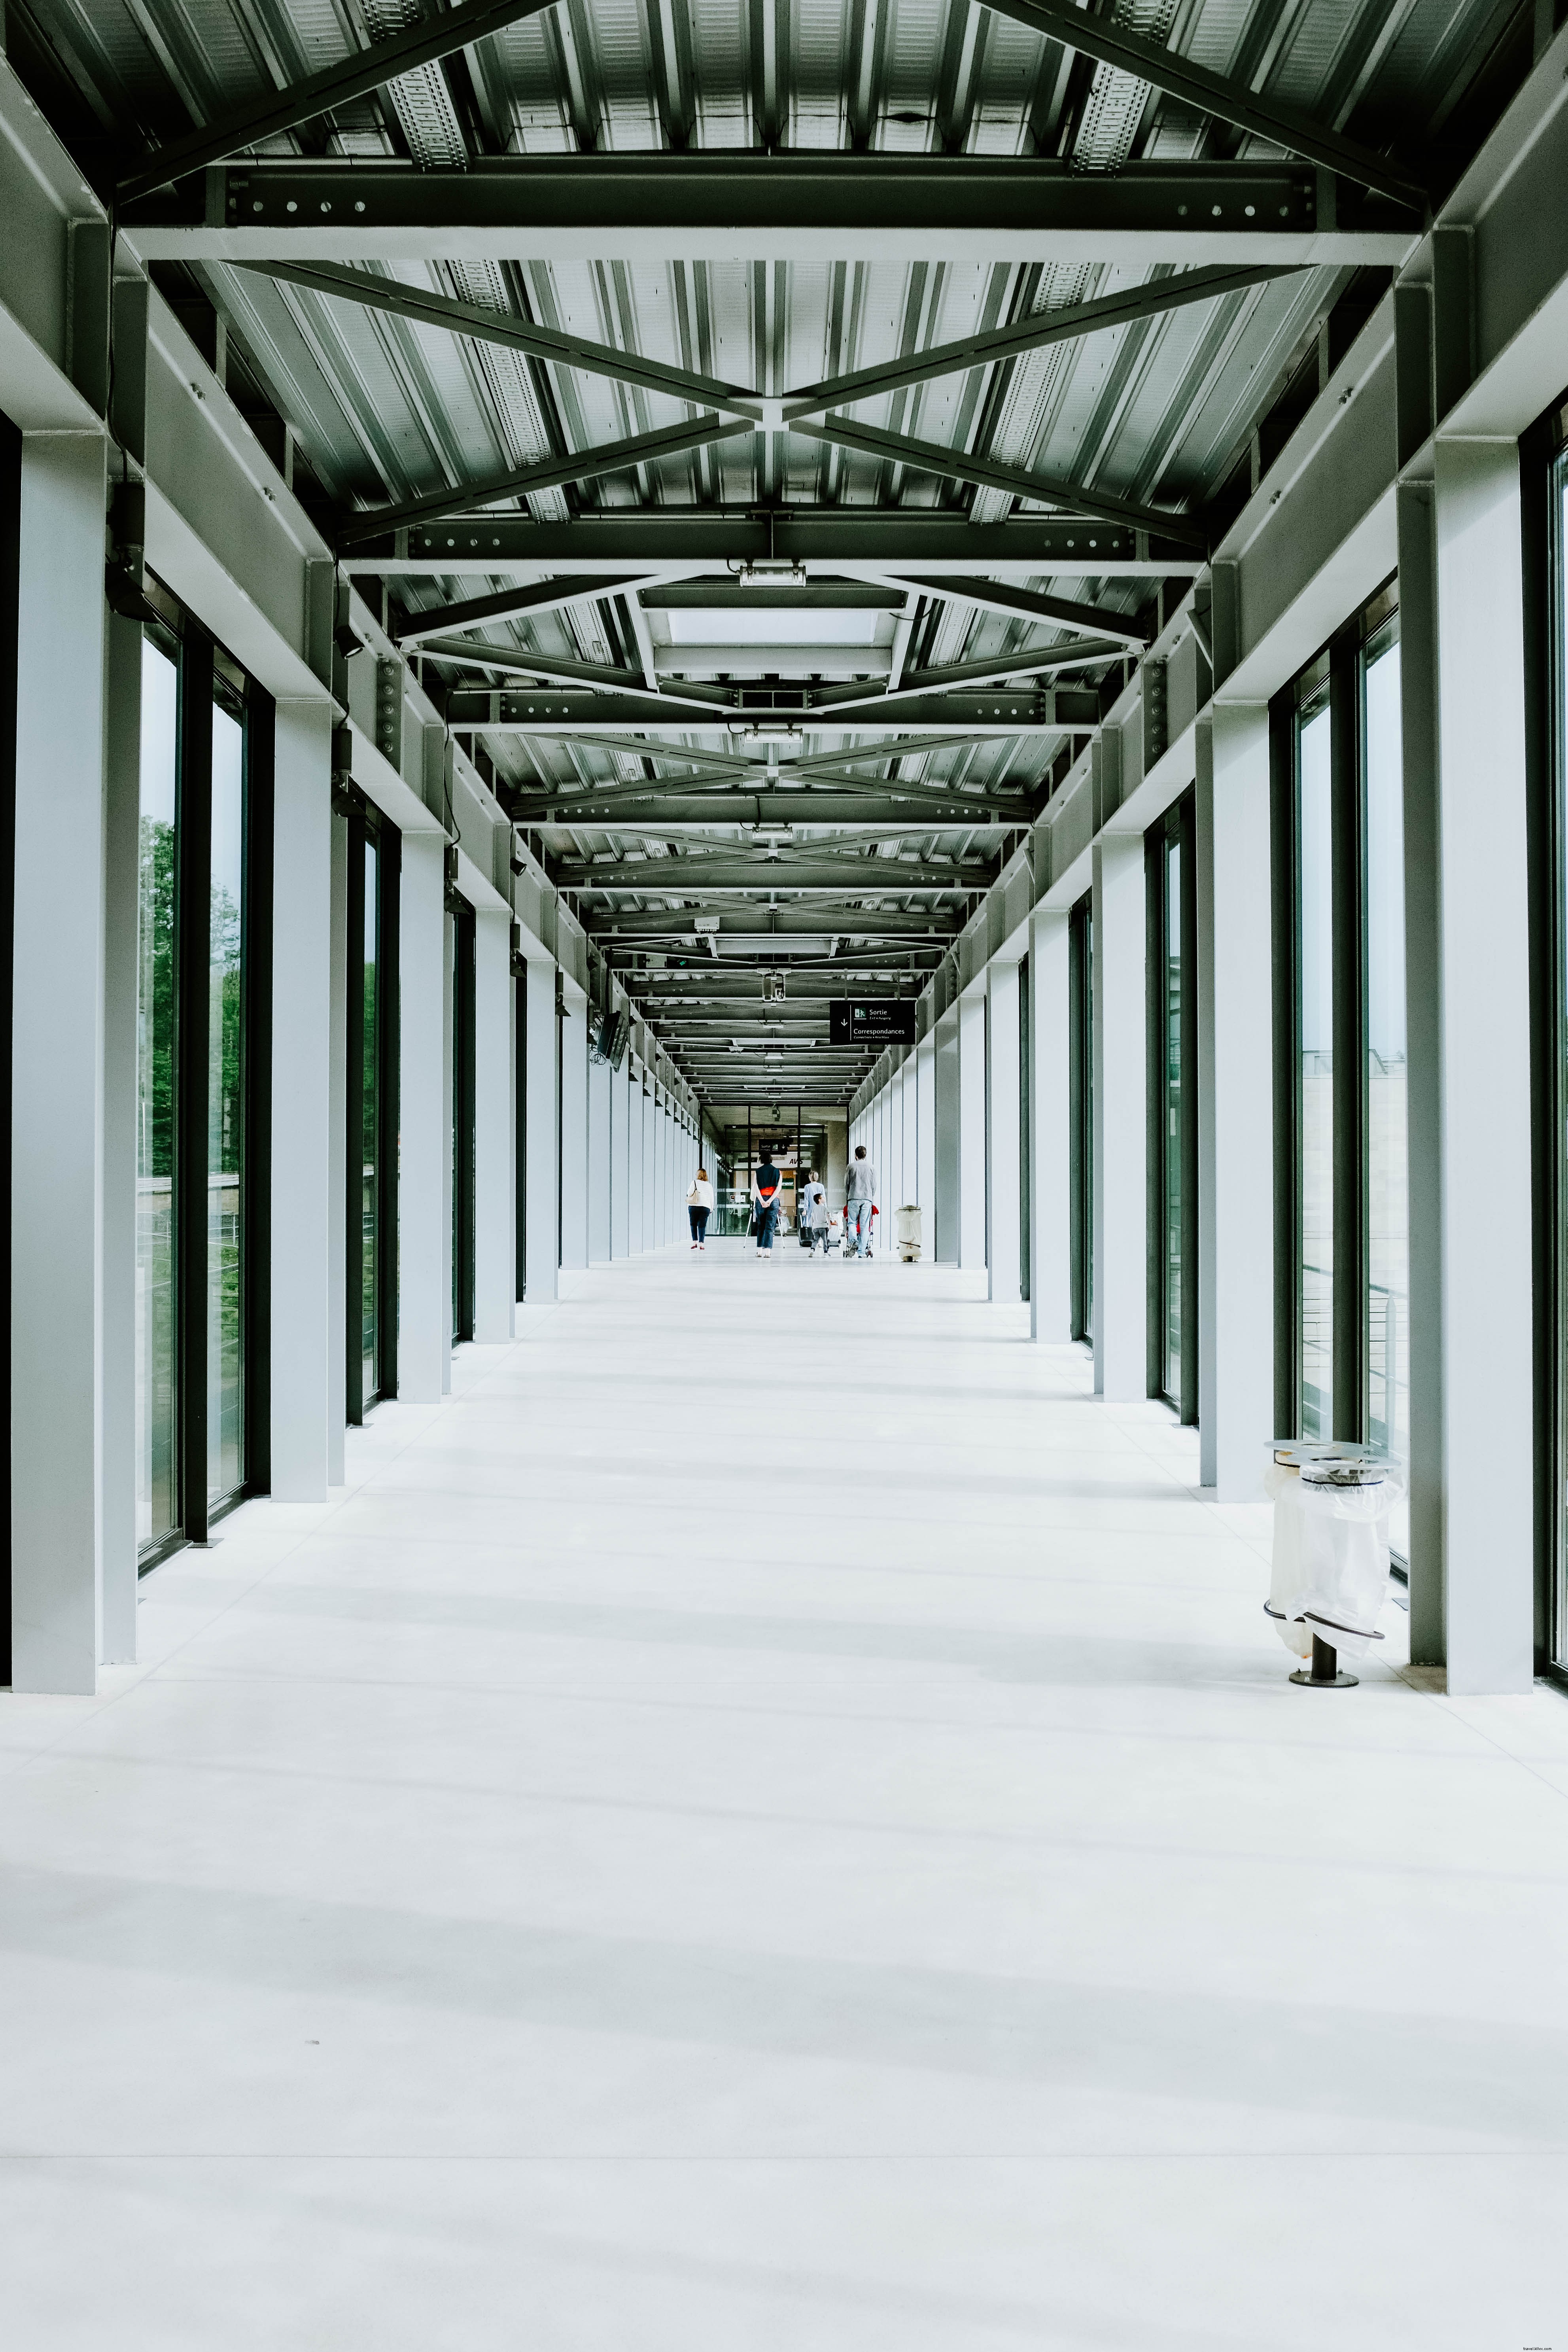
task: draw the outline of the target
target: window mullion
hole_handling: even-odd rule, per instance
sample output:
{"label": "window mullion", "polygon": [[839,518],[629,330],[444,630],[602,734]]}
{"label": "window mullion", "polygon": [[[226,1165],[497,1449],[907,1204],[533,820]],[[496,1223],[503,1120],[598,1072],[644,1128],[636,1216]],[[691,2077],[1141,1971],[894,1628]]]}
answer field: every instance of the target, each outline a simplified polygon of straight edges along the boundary
{"label": "window mullion", "polygon": [[198,626],[188,623],[181,642],[178,691],[175,920],[178,980],[176,993],[176,1140],[174,1175],[180,1423],[181,1528],[188,1542],[205,1542],[208,1529],[207,1404],[207,1315],[211,818],[214,667],[212,641]]}
{"label": "window mullion", "polygon": [[1330,686],[1331,736],[1333,1113],[1333,1436],[1360,1443],[1365,1434],[1366,1257],[1366,1193],[1364,835],[1359,711],[1359,631],[1342,630],[1331,650]]}

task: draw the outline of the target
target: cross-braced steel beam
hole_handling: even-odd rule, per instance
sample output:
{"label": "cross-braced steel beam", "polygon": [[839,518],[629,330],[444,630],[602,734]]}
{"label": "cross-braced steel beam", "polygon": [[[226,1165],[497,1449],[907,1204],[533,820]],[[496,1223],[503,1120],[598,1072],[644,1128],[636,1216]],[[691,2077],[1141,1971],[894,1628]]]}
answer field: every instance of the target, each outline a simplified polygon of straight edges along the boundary
{"label": "cross-braced steel beam", "polygon": [[1342,134],[1317,124],[1296,110],[1125,28],[1114,19],[1058,0],[982,0],[982,5],[1054,41],[1141,80],[1188,107],[1228,123],[1422,212],[1428,200],[1428,190],[1418,173]]}
{"label": "cross-braced steel beam", "polygon": [[240,110],[218,122],[193,131],[159,148],[150,163],[121,179],[115,193],[121,206],[170,184],[177,178],[219,163],[265,139],[277,137],[380,89],[403,75],[438,61],[552,5],[554,0],[470,0],[468,4],[421,22]]}

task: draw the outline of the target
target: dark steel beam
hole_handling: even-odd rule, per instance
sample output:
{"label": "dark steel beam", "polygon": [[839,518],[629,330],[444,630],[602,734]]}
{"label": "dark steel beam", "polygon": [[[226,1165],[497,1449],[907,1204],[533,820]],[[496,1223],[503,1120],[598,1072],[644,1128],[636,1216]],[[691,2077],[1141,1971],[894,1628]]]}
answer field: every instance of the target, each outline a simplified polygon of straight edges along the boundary
{"label": "dark steel beam", "polygon": [[1058,0],[982,0],[982,5],[1055,42],[1142,80],[1185,106],[1226,122],[1423,213],[1430,193],[1418,173],[1279,103],[1127,29],[1108,16],[1097,16]]}
{"label": "dark steel beam", "polygon": [[1011,359],[1055,343],[1134,323],[1186,305],[1243,292],[1279,276],[1294,274],[1296,265],[1267,263],[1199,268],[1128,287],[1091,299],[1024,316],[1003,327],[991,329],[837,377],[785,395],[785,424],[812,414],[885,395],[948,374]]}
{"label": "dark steel beam", "polygon": [[552,878],[559,887],[581,893],[679,896],[721,891],[826,891],[837,896],[898,897],[913,890],[966,892],[988,888],[995,876],[993,863],[947,866],[863,856],[857,852],[834,857],[824,854],[822,844],[773,853],[739,847],[609,865],[565,857],[553,863]]}
{"label": "dark steel beam", "polygon": [[1137,531],[1154,532],[1198,553],[1207,547],[1203,528],[1187,519],[1077,488],[1022,467],[938,444],[931,444],[830,415],[819,425],[793,427],[805,437],[839,446],[940,478],[969,481],[1019,498],[1121,523]]}
{"label": "dark steel beam", "polygon": [[428,494],[395,507],[343,516],[337,526],[336,538],[340,551],[366,544],[387,534],[437,520],[451,513],[658,462],[756,430],[752,425],[729,423],[710,415],[689,424],[628,437],[619,442],[532,463],[490,481]]}
{"label": "dark steel beam", "polygon": [[[835,938],[851,940],[886,940],[906,946],[949,940],[957,934],[960,919],[941,909],[922,909],[909,913],[819,910],[791,906],[764,909],[749,907],[719,912],[716,937],[733,942],[754,940],[758,944],[748,951],[765,956],[773,940],[795,938]],[[695,939],[700,945],[710,933],[696,934],[690,909],[620,910],[589,926],[596,944],[606,939],[670,938],[689,945]]]}
{"label": "dark steel beam", "polygon": [[365,543],[354,568],[396,573],[489,573],[510,565],[582,571],[601,562],[608,572],[668,563],[688,567],[780,561],[824,565],[866,564],[882,572],[926,572],[947,563],[963,575],[1019,566],[1030,576],[1053,572],[1154,577],[1194,572],[1202,561],[1186,543],[1132,526],[1030,514],[981,525],[958,509],[775,507],[619,510],[574,516],[569,522],[540,522],[528,516],[453,513],[437,525],[383,530],[379,544]]}
{"label": "dark steel beam", "polygon": [[[482,668],[526,675],[549,680],[592,685],[609,694],[633,694],[646,699],[646,685],[640,671],[626,670],[542,654],[521,647],[462,638],[436,637],[426,642],[421,650],[432,658]],[[691,725],[710,710],[727,711],[731,705],[721,689],[681,686],[662,692],[657,699],[689,712],[685,724]]]}
{"label": "dark steel beam", "polygon": [[402,646],[417,646],[422,640],[491,620],[535,616],[602,599],[623,591],[636,589],[648,581],[649,574],[634,572],[618,576],[590,575],[558,578],[412,613],[395,622],[389,634]]}
{"label": "dark steel beam", "polygon": [[[375,257],[404,262],[466,251],[477,257],[583,258],[593,252],[626,260],[737,257],[908,258],[942,239],[948,260],[1010,248],[1009,258],[1042,257],[1054,240],[1073,239],[1075,258],[1194,260],[1395,258],[1413,233],[1404,205],[1342,189],[1333,222],[1319,222],[1317,173],[1305,163],[1256,156],[1236,162],[1164,158],[1131,161],[1113,173],[1081,173],[1064,157],[796,151],[764,154],[730,150],[473,157],[463,172],[424,172],[399,159],[258,159],[224,168],[209,186],[186,183],[158,201],[139,203],[126,225],[149,257],[252,257],[306,253],[335,264]],[[1088,17],[1074,29],[1085,34],[1110,29]]]}
{"label": "dark steel beam", "polygon": [[639,597],[645,610],[781,611],[821,610],[902,611],[908,597],[900,588],[859,581],[822,581],[790,586],[739,585],[731,579],[690,581],[645,587]]}
{"label": "dark steel beam", "polygon": [[776,824],[869,827],[885,834],[1029,824],[1034,813],[1021,803],[1015,814],[993,802],[955,800],[951,793],[922,800],[908,794],[900,799],[891,792],[854,791],[729,793],[701,796],[654,797],[645,790],[623,802],[589,793],[581,799],[531,800],[509,803],[512,822],[524,825],[574,830],[588,828],[650,834],[725,824]]}
{"label": "dark steel beam", "polygon": [[280,259],[237,262],[237,267],[412,320],[522,352],[533,358],[597,374],[703,407],[730,410],[756,423],[763,414],[759,395],[721,380],[570,334],[405,283],[324,262]]}
{"label": "dark steel beam", "polygon": [[921,697],[935,692],[947,693],[959,687],[979,685],[1125,656],[1126,647],[1115,641],[1084,639],[1028,653],[1005,654],[907,674],[898,692],[879,694],[860,685],[819,689],[823,709],[872,711],[895,706],[906,708]]}
{"label": "dark steel beam", "polygon": [[240,110],[217,123],[198,129],[162,146],[151,161],[119,182],[116,194],[121,207],[169,184],[176,178],[219,163],[264,139],[282,135],[327,112],[373,92],[404,74],[438,61],[552,5],[554,0],[470,0],[468,4],[419,23]]}
{"label": "dark steel beam", "polygon": [[1143,649],[1152,642],[1156,630],[1152,620],[1034,591],[973,579],[937,577],[914,579],[896,583],[927,595],[971,604],[976,608],[1013,617],[1036,619],[1121,640],[1129,648]]}
{"label": "dark steel beam", "polygon": [[742,731],[771,722],[809,729],[851,725],[858,730],[912,731],[930,725],[961,728],[974,739],[1035,733],[1095,734],[1100,725],[1099,696],[1093,689],[1001,687],[984,692],[931,692],[887,696],[846,711],[816,710],[803,701],[766,704],[754,700],[696,711],[666,697],[634,693],[599,693],[547,688],[517,689],[454,688],[447,698],[447,719],[454,731],[544,735],[574,734],[581,730],[645,732]]}

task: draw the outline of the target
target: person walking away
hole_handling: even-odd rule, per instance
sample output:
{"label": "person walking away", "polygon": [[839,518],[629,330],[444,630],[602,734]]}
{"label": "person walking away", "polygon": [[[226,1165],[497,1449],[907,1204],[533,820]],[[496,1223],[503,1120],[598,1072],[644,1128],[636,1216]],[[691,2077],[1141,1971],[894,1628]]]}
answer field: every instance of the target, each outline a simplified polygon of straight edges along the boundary
{"label": "person walking away", "polygon": [[848,1171],[846,1215],[846,1253],[852,1238],[855,1243],[855,1255],[863,1260],[869,1255],[873,1231],[873,1220],[877,1213],[877,1188],[876,1171],[868,1159],[864,1144],[857,1146]]}
{"label": "person walking away", "polygon": [[810,1171],[804,1196],[802,1218],[808,1235],[809,1249],[814,1257],[819,1242],[825,1261],[828,1247],[828,1210],[826,1188],[815,1169]]}
{"label": "person walking away", "polygon": [[714,1191],[705,1168],[700,1167],[687,1196],[692,1250],[705,1253],[705,1235],[707,1223],[714,1204]]}
{"label": "person walking away", "polygon": [[774,1234],[780,1203],[781,1174],[772,1159],[769,1147],[763,1146],[763,1154],[754,1171],[752,1191],[753,1223],[757,1257],[772,1256]]}

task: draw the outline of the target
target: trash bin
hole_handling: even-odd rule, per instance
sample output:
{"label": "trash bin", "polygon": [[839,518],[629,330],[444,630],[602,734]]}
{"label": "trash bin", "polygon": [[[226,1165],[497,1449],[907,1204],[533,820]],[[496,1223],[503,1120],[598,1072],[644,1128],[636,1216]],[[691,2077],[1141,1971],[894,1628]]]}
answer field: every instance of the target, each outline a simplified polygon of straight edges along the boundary
{"label": "trash bin", "polygon": [[1274,1445],[1265,1486],[1275,1506],[1275,1540],[1269,1598],[1264,1606],[1286,1646],[1300,1657],[1311,1660],[1311,1672],[1292,1675],[1293,1682],[1318,1687],[1353,1687],[1355,1677],[1339,1670],[1339,1653],[1362,1657],[1372,1642],[1382,1639],[1375,1623],[1386,1595],[1389,1569],[1388,1517],[1391,1504],[1404,1490],[1400,1466],[1365,1446],[1317,1441],[1280,1441]]}
{"label": "trash bin", "polygon": [[895,1211],[895,1229],[897,1244],[902,1262],[910,1263],[919,1259],[921,1253],[921,1212],[919,1204],[905,1204]]}

